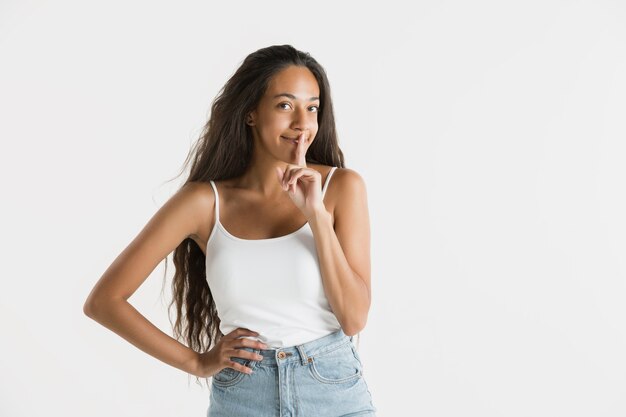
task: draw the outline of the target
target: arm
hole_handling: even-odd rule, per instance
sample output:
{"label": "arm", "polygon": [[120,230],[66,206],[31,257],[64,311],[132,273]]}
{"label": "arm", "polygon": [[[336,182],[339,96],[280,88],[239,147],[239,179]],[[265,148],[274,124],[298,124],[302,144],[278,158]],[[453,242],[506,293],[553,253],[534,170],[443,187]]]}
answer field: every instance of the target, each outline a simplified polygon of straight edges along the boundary
{"label": "arm", "polygon": [[214,198],[212,193],[202,192],[201,184],[190,183],[181,189],[164,204],[135,238],[112,263],[91,291],[82,309],[86,315],[130,342],[138,348],[163,362],[191,374],[198,358],[198,353],[161,331],[136,310],[127,300],[146,279],[156,266],[176,248],[184,239],[197,234],[203,219],[212,219]]}
{"label": "arm", "polygon": [[334,213],[334,227],[331,213],[323,209],[316,213],[311,225],[315,239],[325,293],[332,309],[342,327],[344,333],[350,336],[355,334],[365,327],[371,302],[370,265],[370,235],[366,188],[363,180],[359,174],[349,169],[337,169],[333,177],[333,182],[340,190]]}

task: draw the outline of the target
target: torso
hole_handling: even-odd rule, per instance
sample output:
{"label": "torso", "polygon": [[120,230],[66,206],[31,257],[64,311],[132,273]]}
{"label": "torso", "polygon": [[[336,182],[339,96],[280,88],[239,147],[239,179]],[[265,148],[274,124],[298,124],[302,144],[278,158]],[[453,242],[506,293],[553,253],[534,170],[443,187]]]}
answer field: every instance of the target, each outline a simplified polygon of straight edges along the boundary
{"label": "torso", "polygon": [[[278,202],[269,203],[248,190],[233,187],[233,179],[228,180],[214,181],[218,189],[220,200],[220,223],[231,234],[242,239],[267,239],[286,235],[299,229],[307,222],[306,218],[286,194],[285,199]],[[199,234],[189,236],[197,243],[204,253],[208,239],[215,224],[215,210],[213,206],[207,212],[206,218],[203,222]],[[325,206],[331,215],[334,211],[335,193],[336,188],[332,187],[334,180],[330,183],[324,199]],[[322,176],[321,184],[325,183],[328,173],[332,167],[308,163],[307,167],[317,170]],[[214,195],[210,185],[207,181],[206,186],[206,192]],[[335,172],[332,177],[336,177],[339,172]],[[214,203],[214,197],[210,199]]]}

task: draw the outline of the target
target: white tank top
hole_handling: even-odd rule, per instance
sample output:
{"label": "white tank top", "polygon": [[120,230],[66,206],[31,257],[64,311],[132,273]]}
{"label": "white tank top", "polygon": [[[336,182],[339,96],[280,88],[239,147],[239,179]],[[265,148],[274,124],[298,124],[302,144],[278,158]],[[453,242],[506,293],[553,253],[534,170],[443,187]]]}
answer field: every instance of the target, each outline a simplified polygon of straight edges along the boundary
{"label": "white tank top", "polygon": [[[210,181],[215,194],[215,224],[207,242],[206,253],[206,273],[207,281],[215,302],[220,322],[220,329],[224,336],[240,326],[259,333],[258,337],[244,336],[249,339],[262,341],[272,349],[288,347],[308,342],[337,331],[341,326],[331,309],[324,291],[318,257],[313,233],[308,222],[290,234],[268,239],[243,239],[230,234],[219,221],[219,197],[215,183]],[[332,167],[322,188],[322,199],[325,194],[330,178],[337,167]]]}

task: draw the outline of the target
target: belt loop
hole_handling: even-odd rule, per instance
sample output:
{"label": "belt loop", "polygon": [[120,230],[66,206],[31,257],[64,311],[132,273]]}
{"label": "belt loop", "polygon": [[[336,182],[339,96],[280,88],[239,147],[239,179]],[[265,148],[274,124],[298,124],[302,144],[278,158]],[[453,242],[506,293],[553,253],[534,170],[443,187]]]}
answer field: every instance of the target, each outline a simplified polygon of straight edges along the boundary
{"label": "belt loop", "polygon": [[303,347],[303,345],[297,345],[296,348],[297,348],[299,352],[301,357],[301,361],[302,365],[306,365],[309,361],[309,360]]}

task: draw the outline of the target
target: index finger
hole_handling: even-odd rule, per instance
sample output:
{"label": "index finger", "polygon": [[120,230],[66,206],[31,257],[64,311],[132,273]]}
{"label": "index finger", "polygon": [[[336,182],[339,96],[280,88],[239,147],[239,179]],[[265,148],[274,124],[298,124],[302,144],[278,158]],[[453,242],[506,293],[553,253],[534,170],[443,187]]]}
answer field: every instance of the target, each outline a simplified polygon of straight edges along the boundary
{"label": "index finger", "polygon": [[303,131],[300,135],[298,141],[296,151],[296,157],[297,163],[299,166],[306,167],[306,148],[305,144],[306,140],[304,140],[309,138],[305,136],[305,132]]}

